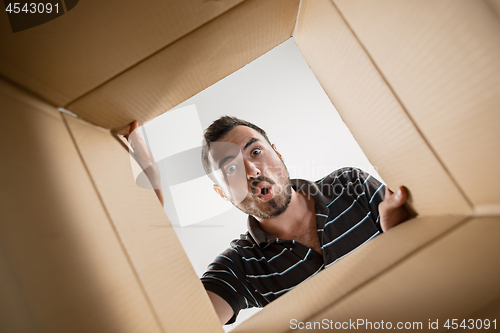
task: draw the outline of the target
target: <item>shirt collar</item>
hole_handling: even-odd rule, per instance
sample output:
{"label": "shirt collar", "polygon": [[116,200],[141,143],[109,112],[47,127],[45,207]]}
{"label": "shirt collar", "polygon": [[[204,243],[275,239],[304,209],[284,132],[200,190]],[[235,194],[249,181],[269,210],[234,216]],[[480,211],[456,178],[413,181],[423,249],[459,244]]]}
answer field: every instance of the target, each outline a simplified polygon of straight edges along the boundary
{"label": "shirt collar", "polygon": [[[315,202],[315,210],[316,214],[328,215],[329,211],[328,207],[326,207],[326,202],[327,198],[322,194],[320,187],[316,183],[301,179],[292,179],[291,182],[292,186],[295,191],[304,191],[312,196]],[[247,222],[247,227],[250,234],[255,241],[259,245],[263,243],[269,243],[273,242],[277,239],[270,236],[261,228],[260,224],[253,216],[249,215]]]}

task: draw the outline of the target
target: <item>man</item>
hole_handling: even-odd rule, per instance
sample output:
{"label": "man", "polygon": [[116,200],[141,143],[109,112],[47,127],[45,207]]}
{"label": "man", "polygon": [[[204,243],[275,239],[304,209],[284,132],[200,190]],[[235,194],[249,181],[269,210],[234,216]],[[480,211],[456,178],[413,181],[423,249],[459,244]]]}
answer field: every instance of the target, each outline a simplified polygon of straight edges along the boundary
{"label": "man", "polygon": [[213,261],[201,279],[222,324],[234,323],[240,309],[265,305],[342,258],[380,233],[384,232],[408,218],[408,213],[403,205],[408,197],[405,189],[401,186],[395,194],[367,173],[354,168],[339,169],[315,183],[302,180],[290,180],[283,158],[262,129],[251,123],[232,117],[225,116],[217,120],[205,131],[202,159],[205,170],[214,183],[214,189],[223,199],[231,201],[236,207],[248,214],[248,232],[232,242],[230,247]]}
{"label": "man", "polygon": [[[407,193],[401,186],[395,194],[374,178],[362,171],[354,168],[345,168],[335,171],[315,183],[302,180],[290,180],[283,158],[262,129],[251,123],[232,117],[222,117],[207,128],[202,152],[202,163],[207,174],[214,182],[214,189],[223,199],[231,201],[236,207],[248,214],[248,232],[232,242],[230,247],[218,256],[209,266],[201,280],[204,285],[222,324],[233,323],[241,309],[265,305],[344,257],[380,233],[384,232],[408,218],[408,213],[403,205],[407,198]],[[126,137],[134,149],[136,157],[153,185],[160,201],[163,206],[163,197],[159,182],[159,171],[137,129],[138,123],[133,122]]]}

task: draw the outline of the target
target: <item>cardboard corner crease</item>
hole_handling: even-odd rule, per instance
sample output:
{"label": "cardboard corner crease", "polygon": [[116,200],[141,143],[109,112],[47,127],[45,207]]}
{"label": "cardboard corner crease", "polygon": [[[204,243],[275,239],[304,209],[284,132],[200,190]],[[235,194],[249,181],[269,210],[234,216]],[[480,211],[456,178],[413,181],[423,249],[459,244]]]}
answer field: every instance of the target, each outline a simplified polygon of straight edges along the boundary
{"label": "cardboard corner crease", "polygon": [[[2,188],[0,192],[0,295],[0,331],[109,332],[223,332],[215,313],[172,228],[146,228],[146,224],[170,225],[152,191],[139,190],[129,178],[128,154],[110,132],[136,120],[145,123],[232,73],[291,37],[360,145],[388,185],[405,184],[410,190],[418,217],[381,236],[283,296],[233,330],[237,332],[291,332],[290,320],[310,322],[326,319],[341,322],[361,318],[373,321],[422,321],[426,326],[429,319],[500,317],[500,262],[495,254],[500,253],[500,172],[500,43],[499,1],[444,0],[440,1],[280,0],[149,2],[147,6],[110,0],[103,3],[81,2],[70,12],[48,23],[14,34],[9,29],[6,15],[0,16],[0,111],[7,124],[0,133]],[[78,115],[78,119],[56,111],[61,106]],[[138,26],[131,17],[140,17]]]}

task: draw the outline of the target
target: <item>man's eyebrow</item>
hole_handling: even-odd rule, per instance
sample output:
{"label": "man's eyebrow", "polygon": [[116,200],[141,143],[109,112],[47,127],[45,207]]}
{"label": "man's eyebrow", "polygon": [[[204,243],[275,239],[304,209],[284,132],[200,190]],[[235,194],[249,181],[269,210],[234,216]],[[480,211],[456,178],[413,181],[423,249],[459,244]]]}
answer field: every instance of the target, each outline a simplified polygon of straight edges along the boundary
{"label": "man's eyebrow", "polygon": [[236,157],[234,156],[228,156],[224,157],[220,162],[219,161],[218,168],[221,169],[223,165],[224,165],[227,160],[233,159]]}
{"label": "man's eyebrow", "polygon": [[243,150],[246,150],[249,146],[255,142],[260,141],[258,138],[252,137],[254,138],[252,138],[244,145]]}
{"label": "man's eyebrow", "polygon": [[[249,146],[258,141],[261,141],[257,138],[253,137],[243,146],[243,150],[246,150]],[[236,156],[227,156],[223,158],[218,164],[219,169],[221,169],[224,164],[225,164],[227,160],[236,158],[234,157]]]}

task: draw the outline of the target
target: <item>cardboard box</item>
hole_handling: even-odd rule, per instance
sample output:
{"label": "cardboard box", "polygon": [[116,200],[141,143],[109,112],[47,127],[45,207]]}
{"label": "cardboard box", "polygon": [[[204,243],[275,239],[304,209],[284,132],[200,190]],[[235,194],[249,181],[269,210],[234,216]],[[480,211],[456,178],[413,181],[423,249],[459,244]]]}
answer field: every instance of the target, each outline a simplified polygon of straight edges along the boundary
{"label": "cardboard box", "polygon": [[[147,122],[226,76],[293,36],[313,72],[359,143],[388,185],[404,184],[411,190],[411,203],[420,216],[392,230],[286,294],[233,331],[238,332],[284,332],[295,330],[291,322],[345,322],[350,320],[422,322],[425,330],[430,321],[439,320],[441,330],[446,319],[500,319],[500,263],[498,259],[500,227],[500,157],[500,1],[416,0],[344,0],[166,1],[128,2],[111,0],[103,2],[82,2],[56,20],[27,30],[12,34],[6,14],[0,17],[0,102],[4,125],[0,140],[2,183],[0,194],[0,331],[222,332],[216,314],[154,194],[137,188],[130,178],[129,156],[111,132],[119,131],[132,121]],[[58,111],[61,106],[76,114],[78,119]],[[165,226],[151,230],[150,224]]]}

